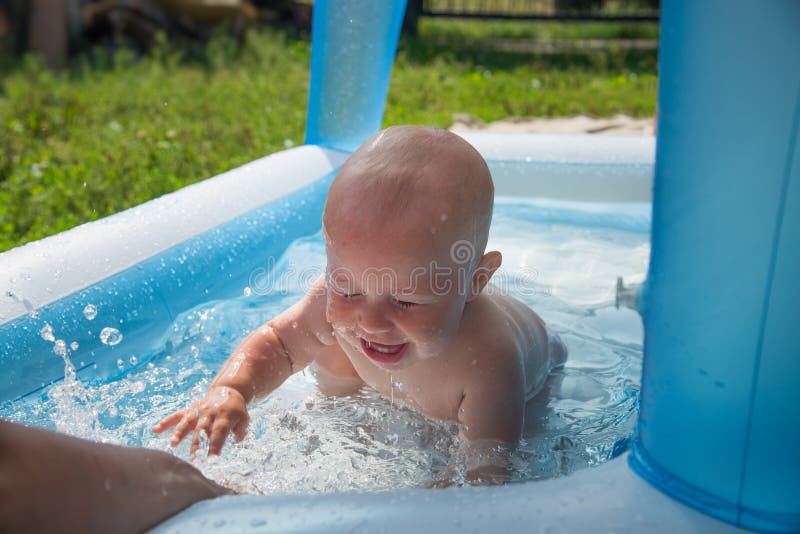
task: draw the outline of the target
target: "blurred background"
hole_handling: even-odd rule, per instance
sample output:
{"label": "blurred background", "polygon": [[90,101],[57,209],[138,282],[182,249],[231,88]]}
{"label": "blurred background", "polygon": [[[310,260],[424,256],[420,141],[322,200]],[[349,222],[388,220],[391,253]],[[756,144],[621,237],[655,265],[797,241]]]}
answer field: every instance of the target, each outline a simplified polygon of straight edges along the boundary
{"label": "blurred background", "polygon": [[[0,251],[100,218],[261,157],[303,143],[309,67],[312,0],[0,0]],[[457,131],[477,130],[652,134],[656,104],[659,0],[409,0],[383,124],[428,123]]]}

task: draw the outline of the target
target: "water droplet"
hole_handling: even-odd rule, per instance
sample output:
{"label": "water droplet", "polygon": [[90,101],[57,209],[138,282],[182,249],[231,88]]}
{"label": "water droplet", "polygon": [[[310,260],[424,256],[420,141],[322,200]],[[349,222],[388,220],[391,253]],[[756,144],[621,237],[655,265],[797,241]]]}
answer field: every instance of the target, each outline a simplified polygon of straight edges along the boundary
{"label": "water droplet", "polygon": [[246,286],[243,291],[244,296],[248,297],[249,296],[252,294],[252,291],[250,287],[248,286]]}
{"label": "water droplet", "polygon": [[138,361],[138,358],[134,355],[132,355],[129,359],[129,360],[132,365],[136,365]]}
{"label": "water droplet", "polygon": [[122,341],[123,337],[122,333],[118,329],[107,327],[102,329],[100,333],[100,339],[102,343],[107,345],[112,346],[116,345]]}
{"label": "water droplet", "polygon": [[64,357],[67,355],[67,351],[66,342],[60,339],[54,342],[53,352],[59,356]]}
{"label": "water droplet", "polygon": [[53,334],[53,330],[51,325],[47,324],[40,331],[41,338],[46,341],[52,342],[56,340]]}
{"label": "water droplet", "polygon": [[96,306],[92,304],[88,304],[83,310],[83,314],[87,320],[93,320],[97,315],[97,308]]}
{"label": "water droplet", "polygon": [[116,363],[118,368],[121,370],[125,368],[124,367],[125,365],[123,360],[122,359],[118,359]]}
{"label": "water droplet", "polygon": [[75,351],[78,350],[79,346],[79,344],[77,341],[73,341],[70,345],[71,350]]}

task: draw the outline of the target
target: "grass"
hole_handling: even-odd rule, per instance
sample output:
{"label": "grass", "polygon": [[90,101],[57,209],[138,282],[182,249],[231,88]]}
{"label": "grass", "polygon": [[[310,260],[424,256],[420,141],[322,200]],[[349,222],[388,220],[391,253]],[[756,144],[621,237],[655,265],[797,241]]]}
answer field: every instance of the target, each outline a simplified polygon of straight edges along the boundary
{"label": "grass", "polygon": [[533,23],[525,21],[470,20],[434,19],[422,18],[420,22],[420,34],[429,38],[433,36],[456,41],[467,39],[481,40],[511,38],[517,38],[551,40],[619,39],[658,39],[658,23],[639,23],[635,24],[614,22],[599,22],[569,23],[553,22]]}
{"label": "grass", "polygon": [[[0,250],[5,250],[121,210],[303,141],[310,49],[309,36],[282,28],[264,28],[251,32],[242,46],[221,34],[202,47],[163,42],[144,57],[122,48],[111,55],[98,50],[75,59],[67,70],[52,74],[31,57],[3,63],[0,86]],[[481,23],[423,19],[418,37],[401,40],[384,118],[384,124],[422,123],[448,127],[457,113],[468,113],[486,122],[511,116],[555,116],[582,113],[601,116],[624,112],[638,117],[654,115],[656,86],[656,51],[611,49],[593,52],[575,50],[546,54],[495,51],[492,40],[522,31],[512,25],[502,30]],[[530,38],[543,33],[583,36],[578,24],[527,30]]]}

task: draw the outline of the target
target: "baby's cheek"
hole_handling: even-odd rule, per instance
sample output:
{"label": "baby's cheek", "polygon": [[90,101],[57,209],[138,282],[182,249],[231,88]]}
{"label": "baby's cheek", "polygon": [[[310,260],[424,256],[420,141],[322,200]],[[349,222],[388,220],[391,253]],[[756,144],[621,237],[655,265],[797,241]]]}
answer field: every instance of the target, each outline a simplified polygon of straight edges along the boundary
{"label": "baby's cheek", "polygon": [[350,324],[352,321],[351,317],[353,313],[349,306],[345,303],[341,302],[343,299],[336,297],[329,297],[326,308],[326,318],[329,323],[333,325],[340,324]]}

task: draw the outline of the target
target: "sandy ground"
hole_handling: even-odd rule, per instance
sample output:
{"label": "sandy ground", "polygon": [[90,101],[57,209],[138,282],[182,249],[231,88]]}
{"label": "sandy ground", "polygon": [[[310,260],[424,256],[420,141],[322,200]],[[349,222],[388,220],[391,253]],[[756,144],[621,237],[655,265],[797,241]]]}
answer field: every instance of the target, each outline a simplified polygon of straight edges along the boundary
{"label": "sandy ground", "polygon": [[645,135],[652,136],[655,132],[655,118],[638,119],[623,115],[619,115],[609,118],[594,118],[581,115],[573,117],[537,119],[514,118],[489,123],[485,123],[467,114],[459,114],[454,117],[455,123],[449,128],[455,132],[468,132],[481,131],[497,133],[578,133],[628,135]]}

